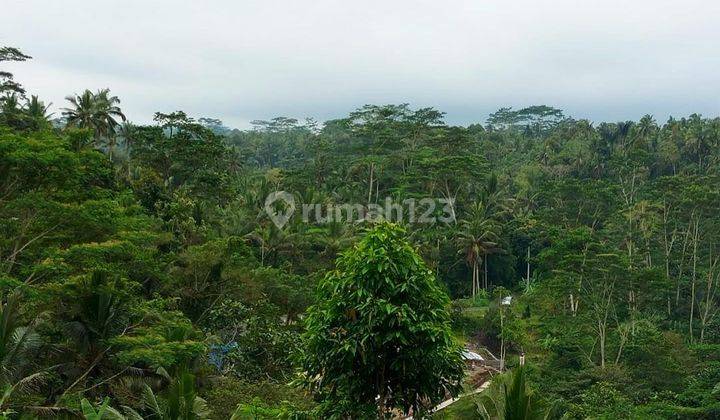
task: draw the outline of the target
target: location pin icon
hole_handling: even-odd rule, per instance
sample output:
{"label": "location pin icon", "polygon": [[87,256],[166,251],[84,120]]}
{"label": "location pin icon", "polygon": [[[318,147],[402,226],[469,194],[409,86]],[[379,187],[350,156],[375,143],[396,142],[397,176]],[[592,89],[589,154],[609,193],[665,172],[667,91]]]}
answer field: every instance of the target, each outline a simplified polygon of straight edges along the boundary
{"label": "location pin icon", "polygon": [[[288,222],[295,210],[295,202],[293,194],[283,191],[275,191],[267,196],[264,206],[265,211],[276,226],[280,229]],[[278,211],[278,207],[274,204],[279,201],[285,202],[284,210]]]}

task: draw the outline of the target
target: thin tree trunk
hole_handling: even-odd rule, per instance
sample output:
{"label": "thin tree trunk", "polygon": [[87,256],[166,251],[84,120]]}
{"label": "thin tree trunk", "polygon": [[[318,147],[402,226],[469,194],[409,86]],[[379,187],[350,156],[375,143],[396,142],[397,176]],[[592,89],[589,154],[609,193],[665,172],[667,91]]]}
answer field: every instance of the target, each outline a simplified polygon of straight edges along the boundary
{"label": "thin tree trunk", "polygon": [[601,368],[605,369],[605,346],[606,334],[605,325],[598,319],[598,329],[600,348]]}
{"label": "thin tree trunk", "polygon": [[527,253],[527,262],[526,281],[526,291],[529,291],[530,287],[530,247],[528,244]]}
{"label": "thin tree trunk", "polygon": [[472,271],[472,296],[473,298],[476,296],[476,292],[477,272],[477,261],[476,258],[473,262]]}
{"label": "thin tree trunk", "polygon": [[717,310],[713,310],[714,304],[714,298],[716,291],[715,281],[716,277],[715,272],[720,257],[716,258],[713,262],[711,257],[710,269],[707,275],[707,280],[706,284],[704,308],[701,308],[700,321],[701,319],[700,342],[704,343],[704,334],[707,326],[712,320],[717,312]]}
{"label": "thin tree trunk", "polygon": [[692,228],[692,222],[694,215],[691,215],[690,221],[684,237],[683,244],[682,253],[680,257],[680,263],[678,271],[678,275],[676,281],[676,286],[675,303],[676,309],[679,305],[681,290],[681,286],[680,279],[684,273],[685,267],[685,258]]}
{"label": "thin tree trunk", "polygon": [[371,162],[370,166],[369,183],[368,197],[367,204],[371,203],[372,196],[373,190],[373,181],[374,167],[374,163]]}
{"label": "thin tree trunk", "polygon": [[[505,346],[504,327],[503,312],[502,303],[501,301],[500,308],[500,314],[501,334],[501,338],[500,361],[500,369],[501,373],[504,369],[505,361]],[[501,295],[501,299],[502,301],[502,297]]]}
{"label": "thin tree trunk", "polygon": [[[672,234],[668,236],[668,231],[669,215],[670,209],[665,201],[664,203],[663,210],[663,232],[664,246],[665,268],[666,278],[670,281],[670,256],[675,243],[677,230],[673,230]],[[667,311],[668,315],[671,315],[671,305],[670,296],[668,296],[667,303]]]}
{"label": "thin tree trunk", "polygon": [[629,331],[622,329],[624,328],[618,327],[618,333],[620,337],[620,340],[617,355],[616,353],[615,364],[618,365],[623,351],[624,346],[627,341],[629,333]]}
{"label": "thin tree trunk", "polygon": [[699,218],[695,220],[694,234],[693,253],[693,265],[691,291],[691,296],[689,322],[689,329],[690,341],[694,342],[693,324],[695,304],[696,294],[697,261],[698,238],[699,236]]}
{"label": "thin tree trunk", "polygon": [[488,265],[489,255],[485,254],[484,262],[483,267],[484,265],[484,290],[488,290],[489,285],[488,282]]}

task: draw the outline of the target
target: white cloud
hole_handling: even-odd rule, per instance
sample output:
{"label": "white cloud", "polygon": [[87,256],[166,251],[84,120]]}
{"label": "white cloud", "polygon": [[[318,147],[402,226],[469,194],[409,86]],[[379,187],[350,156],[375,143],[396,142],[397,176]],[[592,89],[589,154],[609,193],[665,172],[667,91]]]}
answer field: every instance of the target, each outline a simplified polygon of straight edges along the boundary
{"label": "white cloud", "polygon": [[488,113],[501,106],[545,103],[564,108],[569,114],[596,120],[636,118],[650,112],[660,119],[695,112],[717,116],[720,106],[720,1],[681,1],[527,1],[411,1],[405,0],[352,2],[337,0],[289,1],[64,1],[6,0],[0,8],[0,43],[19,47],[36,58],[28,63],[13,63],[10,68],[30,91],[60,106],[65,95],[87,88],[109,87],[122,99],[125,110],[134,121],[148,122],[154,111],[182,109],[195,116],[213,116],[239,127],[254,119],[284,115],[324,119],[343,116],[364,103],[410,103],[417,106],[434,106],[448,113],[448,121],[456,124],[483,121]]}

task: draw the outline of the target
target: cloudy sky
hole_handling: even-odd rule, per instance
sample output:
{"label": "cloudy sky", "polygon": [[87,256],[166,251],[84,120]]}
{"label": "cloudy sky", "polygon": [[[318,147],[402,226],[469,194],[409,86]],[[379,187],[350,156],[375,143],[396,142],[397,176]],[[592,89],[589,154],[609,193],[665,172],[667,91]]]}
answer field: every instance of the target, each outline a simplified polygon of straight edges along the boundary
{"label": "cloudy sky", "polygon": [[0,44],[16,46],[35,58],[30,62],[5,65],[28,90],[61,107],[65,95],[83,90],[108,87],[121,98],[124,111],[134,122],[148,122],[155,111],[184,110],[194,116],[216,117],[235,127],[247,127],[249,121],[281,115],[322,120],[343,116],[363,103],[409,103],[414,106],[431,106],[447,112],[447,121],[458,125],[486,120],[487,114],[502,106],[553,105],[576,117],[596,120],[636,119],[649,112],[659,119],[697,112],[710,116],[720,115],[720,0],[607,0],[601,1],[475,0],[371,0],[351,2],[347,0],[121,1],[99,0],[72,1],[1,0],[0,7]]}

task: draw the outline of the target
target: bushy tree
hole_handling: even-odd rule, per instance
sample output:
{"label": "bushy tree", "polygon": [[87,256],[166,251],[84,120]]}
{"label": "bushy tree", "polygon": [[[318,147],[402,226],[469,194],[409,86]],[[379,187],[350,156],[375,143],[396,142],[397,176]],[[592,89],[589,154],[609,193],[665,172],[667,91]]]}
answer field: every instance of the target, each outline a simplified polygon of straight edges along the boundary
{"label": "bushy tree", "polygon": [[329,273],[320,286],[317,304],[309,309],[304,337],[305,346],[302,363],[305,382],[321,399],[324,415],[337,418],[345,416],[365,417],[375,415],[384,418],[392,409],[419,414],[445,398],[446,394],[454,395],[459,391],[463,368],[458,346],[454,342],[449,329],[448,299],[438,286],[432,273],[404,237],[403,229],[390,224],[380,224],[368,230],[358,244],[338,258],[335,270]]}

